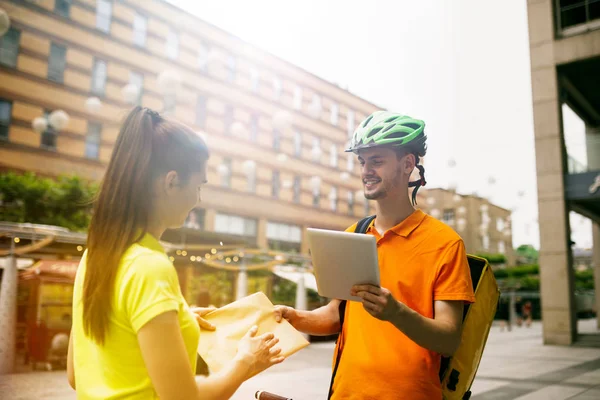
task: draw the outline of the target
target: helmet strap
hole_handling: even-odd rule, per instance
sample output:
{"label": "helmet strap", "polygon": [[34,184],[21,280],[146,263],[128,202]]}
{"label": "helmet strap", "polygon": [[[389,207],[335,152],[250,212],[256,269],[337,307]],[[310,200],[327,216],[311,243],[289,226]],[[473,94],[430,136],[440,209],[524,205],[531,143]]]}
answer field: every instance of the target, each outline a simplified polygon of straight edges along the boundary
{"label": "helmet strap", "polygon": [[[416,165],[416,167],[419,171],[420,179],[416,181],[410,182],[409,182],[408,186],[410,187],[414,187],[412,194],[412,202],[413,206],[418,204],[417,203],[416,199],[418,190],[421,186],[425,186],[426,184],[424,167],[421,165]],[[419,160],[419,158],[420,157],[416,156],[417,164]]]}

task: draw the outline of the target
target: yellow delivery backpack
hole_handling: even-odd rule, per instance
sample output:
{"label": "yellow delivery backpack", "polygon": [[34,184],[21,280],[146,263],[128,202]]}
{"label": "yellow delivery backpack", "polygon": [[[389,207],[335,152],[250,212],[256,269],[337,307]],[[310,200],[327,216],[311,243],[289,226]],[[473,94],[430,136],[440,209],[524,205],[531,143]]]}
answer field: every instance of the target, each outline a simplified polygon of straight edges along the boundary
{"label": "yellow delivery backpack", "polygon": [[[463,321],[460,346],[451,358],[442,357],[441,365],[439,373],[444,400],[468,400],[471,396],[470,388],[474,380],[497,308],[500,294],[496,280],[490,265],[486,259],[471,255],[467,255],[476,301],[472,304],[466,304],[463,313]],[[355,233],[365,233],[375,216],[369,216],[358,222],[355,229]],[[341,355],[336,345],[336,358],[330,385],[329,398],[331,397],[333,383]],[[342,301],[340,305],[340,326],[344,321],[346,301]]]}
{"label": "yellow delivery backpack", "polygon": [[467,255],[476,299],[474,303],[465,305],[460,346],[451,358],[443,358],[440,370],[440,376],[444,400],[468,400],[471,396],[470,389],[475,377],[496,312],[500,294],[496,280],[490,265],[487,260],[475,256]]}

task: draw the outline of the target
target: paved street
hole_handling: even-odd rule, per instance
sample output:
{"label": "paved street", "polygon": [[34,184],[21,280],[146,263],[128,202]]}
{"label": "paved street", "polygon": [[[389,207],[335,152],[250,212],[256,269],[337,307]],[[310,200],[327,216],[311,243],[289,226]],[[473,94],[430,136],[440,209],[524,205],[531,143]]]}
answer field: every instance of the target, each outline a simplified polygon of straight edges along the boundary
{"label": "paved street", "polygon": [[[493,326],[473,389],[473,400],[563,400],[567,399],[578,400],[600,399],[600,348],[564,347],[543,346],[541,340],[541,323],[536,323],[530,328],[513,328],[512,332],[501,332],[498,326]],[[299,400],[325,399],[329,381],[333,345],[328,343],[311,345],[282,364],[244,384],[232,399],[237,400],[250,400],[256,390],[264,389]],[[0,379],[0,395],[1,399],[20,400],[44,399],[57,400],[75,399],[75,393],[68,387],[64,371],[14,374]],[[598,332],[595,328],[595,320],[580,321],[580,332]]]}

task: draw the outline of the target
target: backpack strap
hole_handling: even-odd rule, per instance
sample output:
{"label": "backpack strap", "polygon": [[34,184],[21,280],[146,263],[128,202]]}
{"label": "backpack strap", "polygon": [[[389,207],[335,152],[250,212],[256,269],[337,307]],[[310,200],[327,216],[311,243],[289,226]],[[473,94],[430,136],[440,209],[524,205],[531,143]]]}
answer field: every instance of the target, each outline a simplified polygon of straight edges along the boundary
{"label": "backpack strap", "polygon": [[[360,220],[356,225],[354,232],[357,233],[365,234],[368,228],[376,216],[375,215],[371,215]],[[334,379],[338,368],[341,357],[341,348],[338,348],[336,360],[331,379],[328,398],[329,399],[331,398],[333,386]],[[340,336],[341,334],[344,321],[347,302],[346,300],[342,300],[338,308],[340,324]]]}

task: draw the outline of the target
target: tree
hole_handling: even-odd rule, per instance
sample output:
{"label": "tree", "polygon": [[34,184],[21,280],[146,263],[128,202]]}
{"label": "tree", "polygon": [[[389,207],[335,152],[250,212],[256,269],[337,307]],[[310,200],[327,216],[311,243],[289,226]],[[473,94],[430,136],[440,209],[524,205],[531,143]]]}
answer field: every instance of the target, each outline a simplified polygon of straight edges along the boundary
{"label": "tree", "polygon": [[0,220],[9,222],[43,224],[60,226],[75,231],[83,231],[87,229],[91,216],[92,201],[98,189],[97,183],[86,181],[76,176],[61,176],[55,179],[40,177],[30,172],[23,174],[9,172],[0,174]]}
{"label": "tree", "polygon": [[539,256],[539,252],[531,245],[521,245],[515,250],[518,261],[522,264],[534,264],[538,263]]}

